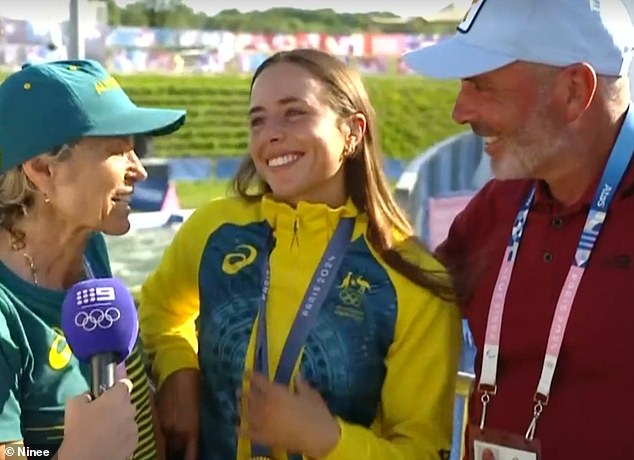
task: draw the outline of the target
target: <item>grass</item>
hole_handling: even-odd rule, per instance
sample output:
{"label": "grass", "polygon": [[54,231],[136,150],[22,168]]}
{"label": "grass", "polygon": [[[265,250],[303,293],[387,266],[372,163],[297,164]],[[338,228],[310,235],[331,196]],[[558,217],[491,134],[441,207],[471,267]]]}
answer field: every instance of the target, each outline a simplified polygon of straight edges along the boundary
{"label": "grass", "polygon": [[176,188],[180,204],[183,209],[190,209],[197,208],[214,198],[225,196],[230,192],[230,182],[225,180],[211,179],[200,181],[188,181],[176,182]]}
{"label": "grass", "polygon": [[[180,181],[175,184],[181,208],[186,209],[195,209],[206,203],[212,199],[225,196],[232,194],[231,186],[231,182],[226,180],[211,179],[200,181]],[[389,181],[392,189],[396,186],[396,181]]]}
{"label": "grass", "polygon": [[[164,157],[188,157],[192,156],[215,157],[231,155],[240,156],[246,154],[248,134],[247,114],[249,101],[249,80],[248,76],[226,75],[215,76],[205,75],[165,75],[136,74],[116,76],[134,102],[141,106],[171,108],[184,108],[188,110],[186,125],[173,134],[156,138],[153,147],[156,155]],[[414,75],[364,75],[363,79],[377,116],[378,141],[385,156],[407,160],[413,158],[432,145],[464,129],[451,120],[451,111],[459,86],[457,81],[433,80]],[[6,75],[0,73],[0,83]]]}

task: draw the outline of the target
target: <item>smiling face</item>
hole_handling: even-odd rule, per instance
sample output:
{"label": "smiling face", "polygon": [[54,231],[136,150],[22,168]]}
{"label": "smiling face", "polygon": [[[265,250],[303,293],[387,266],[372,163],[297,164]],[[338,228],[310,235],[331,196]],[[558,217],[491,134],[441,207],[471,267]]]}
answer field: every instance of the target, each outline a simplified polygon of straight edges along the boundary
{"label": "smiling face", "polygon": [[275,198],[296,205],[299,201],[322,202],[334,206],[343,204],[346,198],[345,183],[343,171],[344,155],[348,148],[349,129],[327,103],[324,85],[301,66],[292,63],[280,62],[269,66],[258,75],[252,87],[249,116],[250,133],[249,140],[250,154],[259,175],[267,182]]}
{"label": "smiling face", "polygon": [[134,152],[131,137],[95,137],[83,139],[72,147],[68,158],[48,163],[48,173],[46,178],[39,178],[46,183],[38,188],[45,190],[49,203],[59,218],[80,227],[115,235],[126,233],[129,229],[130,203],[135,183],[146,178],[147,174],[139,159]]}
{"label": "smiling face", "polygon": [[485,150],[491,157],[492,170],[497,179],[509,179],[539,178],[556,163],[564,150],[568,149],[569,139],[566,135],[566,125],[561,121],[560,111],[553,101],[550,93],[551,89],[544,80],[540,80],[535,68],[528,63],[515,63],[488,73],[464,80],[453,111],[453,117],[457,122],[470,124],[474,133],[485,138]]}

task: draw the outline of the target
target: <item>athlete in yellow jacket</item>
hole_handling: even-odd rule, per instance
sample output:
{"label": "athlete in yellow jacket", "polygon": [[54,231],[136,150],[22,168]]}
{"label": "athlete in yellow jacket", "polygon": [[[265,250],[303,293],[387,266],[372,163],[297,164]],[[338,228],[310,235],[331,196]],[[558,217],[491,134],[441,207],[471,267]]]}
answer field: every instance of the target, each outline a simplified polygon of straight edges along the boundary
{"label": "athlete in yellow jacket", "polygon": [[[140,309],[141,331],[159,386],[159,407],[168,442],[186,441],[189,459],[221,460],[322,458],[329,460],[437,460],[446,457],[451,442],[452,408],[461,335],[458,309],[442,297],[448,283],[441,266],[409,239],[409,231],[383,181],[372,141],[374,124],[362,84],[335,58],[317,51],[300,50],[273,56],[255,75],[251,98],[251,159],[239,173],[238,188],[243,196],[216,200],[196,211],[179,230],[158,267],[143,286]],[[341,109],[321,100],[324,82],[331,81],[345,87],[347,78],[354,82],[351,99],[359,101],[346,129],[336,122]],[[269,190],[255,199],[245,199],[248,181],[256,170]],[[200,369],[188,387],[169,383],[189,369]],[[200,412],[200,437],[195,447],[197,424]],[[297,324],[307,320],[302,333]]]}

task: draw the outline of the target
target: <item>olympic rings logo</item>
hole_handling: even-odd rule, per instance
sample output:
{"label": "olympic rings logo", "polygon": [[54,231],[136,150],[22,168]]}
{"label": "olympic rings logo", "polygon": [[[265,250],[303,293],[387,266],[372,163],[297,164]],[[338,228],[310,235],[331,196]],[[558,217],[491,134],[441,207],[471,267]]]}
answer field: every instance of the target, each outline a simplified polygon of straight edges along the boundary
{"label": "olympic rings logo", "polygon": [[116,307],[108,307],[105,311],[98,308],[93,309],[88,312],[84,311],[80,311],[75,315],[74,322],[75,325],[87,332],[91,332],[98,328],[103,329],[108,329],[121,318],[121,313]]}

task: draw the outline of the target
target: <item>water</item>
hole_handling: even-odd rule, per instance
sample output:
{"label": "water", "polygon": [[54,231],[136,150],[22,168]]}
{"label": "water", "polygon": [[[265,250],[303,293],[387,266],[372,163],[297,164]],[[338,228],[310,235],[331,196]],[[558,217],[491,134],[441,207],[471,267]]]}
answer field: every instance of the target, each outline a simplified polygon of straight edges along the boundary
{"label": "water", "polygon": [[148,274],[156,268],[159,263],[165,249],[172,240],[179,226],[168,226],[159,228],[132,230],[124,236],[106,236],[106,241],[109,251],[113,275],[125,281],[131,291],[135,292],[141,286]]}

